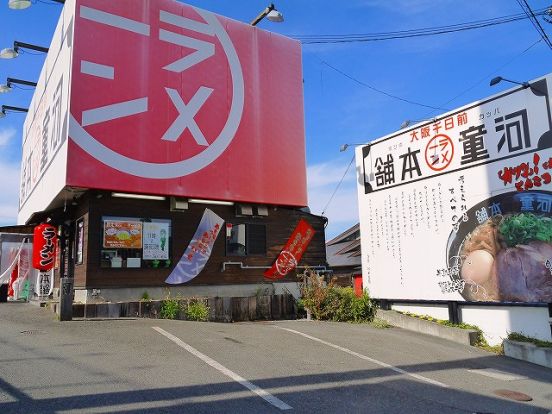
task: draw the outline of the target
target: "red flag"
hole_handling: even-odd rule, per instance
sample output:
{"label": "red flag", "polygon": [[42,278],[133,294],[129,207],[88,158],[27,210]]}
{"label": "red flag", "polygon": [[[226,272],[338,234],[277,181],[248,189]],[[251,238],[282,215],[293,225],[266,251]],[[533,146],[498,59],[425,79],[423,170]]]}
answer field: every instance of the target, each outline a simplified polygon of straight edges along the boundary
{"label": "red flag", "polygon": [[306,220],[301,219],[292,234],[287,243],[277,258],[272,267],[264,272],[264,277],[271,279],[280,279],[284,277],[292,270],[296,267],[313,236],[315,232],[311,225]]}

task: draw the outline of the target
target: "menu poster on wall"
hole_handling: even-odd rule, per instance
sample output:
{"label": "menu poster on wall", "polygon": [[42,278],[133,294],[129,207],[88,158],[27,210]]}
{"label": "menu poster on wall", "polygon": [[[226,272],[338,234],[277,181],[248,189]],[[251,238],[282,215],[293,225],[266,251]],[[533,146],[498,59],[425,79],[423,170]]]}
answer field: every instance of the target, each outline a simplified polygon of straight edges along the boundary
{"label": "menu poster on wall", "polygon": [[103,247],[106,248],[140,249],[142,248],[142,223],[137,221],[104,220]]}
{"label": "menu poster on wall", "polygon": [[143,260],[169,260],[169,223],[153,222],[143,223]]}

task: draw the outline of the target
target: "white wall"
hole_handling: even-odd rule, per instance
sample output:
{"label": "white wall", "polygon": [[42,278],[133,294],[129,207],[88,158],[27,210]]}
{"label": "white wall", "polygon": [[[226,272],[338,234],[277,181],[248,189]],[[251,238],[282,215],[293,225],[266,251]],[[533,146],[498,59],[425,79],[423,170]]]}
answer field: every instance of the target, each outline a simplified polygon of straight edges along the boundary
{"label": "white wall", "polygon": [[517,332],[525,335],[543,340],[551,341],[552,338],[547,307],[536,308],[532,307],[489,307],[467,306],[462,308],[462,322],[477,325],[483,330],[486,339],[491,345],[500,343],[511,332]]}
{"label": "white wall", "polygon": [[65,185],[67,165],[67,145],[71,63],[72,53],[75,0],[66,1],[55,31],[24,124],[18,223],[23,224],[35,212],[45,210]]}

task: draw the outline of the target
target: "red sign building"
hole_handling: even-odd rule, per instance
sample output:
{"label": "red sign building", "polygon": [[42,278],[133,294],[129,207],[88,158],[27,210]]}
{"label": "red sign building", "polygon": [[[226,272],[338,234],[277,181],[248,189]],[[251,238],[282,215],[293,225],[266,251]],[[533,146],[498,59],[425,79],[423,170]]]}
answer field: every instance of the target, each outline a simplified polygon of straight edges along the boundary
{"label": "red sign building", "polygon": [[[116,289],[124,289],[132,298],[168,286],[164,283],[189,244],[194,246],[194,234],[207,206],[225,222],[226,234],[213,240],[212,252],[200,273],[186,284],[195,285],[242,285],[246,295],[248,286],[264,282],[263,271],[271,266],[299,220],[306,219],[312,226],[313,241],[300,246],[305,255],[295,257],[298,266],[325,266],[324,218],[307,213],[305,149],[301,47],[297,41],[172,0],[66,0],[24,124],[19,222],[36,224],[49,218],[54,225],[64,225],[65,241],[59,271],[74,277],[75,300],[86,301],[88,296],[101,289],[103,299],[117,298]],[[279,282],[292,284],[297,279],[293,273],[282,272]]]}
{"label": "red sign building", "polygon": [[79,0],[76,7],[69,126],[68,186],[226,200],[306,206],[306,190],[301,58],[299,42],[174,1],[162,0],[138,3],[134,0]]}

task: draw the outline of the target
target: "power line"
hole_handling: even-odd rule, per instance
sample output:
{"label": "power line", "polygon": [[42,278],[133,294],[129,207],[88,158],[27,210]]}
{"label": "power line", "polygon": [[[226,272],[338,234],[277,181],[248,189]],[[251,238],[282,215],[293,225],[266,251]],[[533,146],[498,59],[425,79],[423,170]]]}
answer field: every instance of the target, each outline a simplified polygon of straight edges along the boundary
{"label": "power line", "polygon": [[379,89],[360,80],[352,76],[333,66],[327,62],[319,59],[321,63],[330,68],[336,72],[360,85],[391,98],[414,105],[421,106],[427,108],[438,110],[442,110],[447,111],[447,108],[437,107],[421,103],[403,98],[389,93]]}
{"label": "power line", "polygon": [[[450,25],[399,31],[359,34],[336,34],[322,35],[318,34],[308,35],[290,35],[304,44],[344,43],[380,41],[409,38],[444,34],[488,27],[523,20],[531,17],[527,14],[522,13],[513,15],[506,16],[477,21],[454,24]],[[536,10],[533,15],[538,16],[547,14],[551,7]]]}
{"label": "power line", "polygon": [[529,5],[526,0],[516,0],[529,19],[534,27],[551,50],[552,50],[552,44],[546,33],[540,24],[533,11]]}
{"label": "power line", "polygon": [[333,192],[331,196],[321,213],[322,217],[325,214],[326,210],[333,199],[337,191],[342,183],[350,168],[352,164],[355,159],[354,153],[344,173],[336,187]]}

